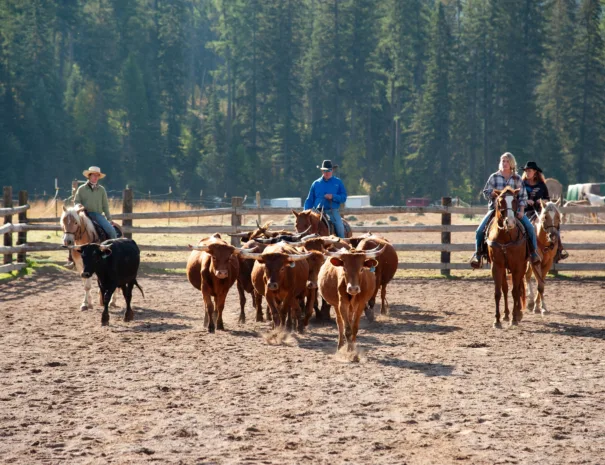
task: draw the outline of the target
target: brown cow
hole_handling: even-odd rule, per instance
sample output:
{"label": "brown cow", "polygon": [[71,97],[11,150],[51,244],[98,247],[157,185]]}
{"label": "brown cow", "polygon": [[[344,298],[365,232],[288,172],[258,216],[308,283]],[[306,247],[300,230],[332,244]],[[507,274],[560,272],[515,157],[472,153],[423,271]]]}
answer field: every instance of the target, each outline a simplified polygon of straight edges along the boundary
{"label": "brown cow", "polygon": [[[253,304],[256,311],[256,322],[263,322],[262,305],[262,295],[255,291],[252,282],[252,270],[256,260],[246,257],[248,256],[240,254],[238,255],[240,270],[237,279],[237,286],[240,302],[240,312],[239,323],[245,323],[245,309],[246,299],[245,292],[252,294]],[[261,252],[265,249],[266,245],[253,241],[249,241],[241,247],[247,250]],[[267,307],[267,318],[270,319],[269,310]]]}
{"label": "brown cow", "polygon": [[374,315],[373,311],[379,286],[381,290],[381,314],[385,315],[388,314],[388,303],[386,297],[386,285],[393,279],[398,267],[398,256],[396,251],[392,244],[386,239],[377,235],[368,235],[359,242],[356,247],[357,250],[372,250],[379,246],[384,246],[384,252],[377,258],[378,264],[375,269],[376,279],[376,288],[371,298],[368,303],[368,309],[366,313],[367,318],[373,321]]}
{"label": "brown cow", "polygon": [[308,272],[307,258],[312,254],[301,254],[292,246],[283,242],[266,247],[262,254],[258,253],[249,255],[257,260],[252,271],[252,281],[255,289],[259,294],[264,295],[271,310],[274,327],[278,327],[284,324],[289,310],[293,321],[298,321],[298,332],[304,332],[304,321],[298,300],[304,297]]}
{"label": "brown cow", "polygon": [[325,252],[330,258],[322,267],[319,274],[319,290],[324,299],[331,305],[335,307],[339,333],[338,350],[344,345],[346,339],[348,351],[353,351],[359,326],[359,320],[363,311],[374,292],[376,285],[376,275],[368,269],[375,267],[378,263],[376,259],[384,250],[384,246],[380,246],[374,250],[364,251],[353,250],[349,251]]}
{"label": "brown cow", "polygon": [[[236,254],[249,252],[232,246],[223,240],[218,233],[210,237],[201,240],[197,246],[188,246],[193,250],[189,257],[186,270],[189,281],[196,289],[201,290],[204,299],[205,313],[204,326],[208,325],[208,331],[213,334],[215,330],[214,312],[216,304],[216,329],[224,330],[222,315],[226,297],[229,290],[238,277],[239,271],[239,262]],[[215,303],[211,302],[214,296]]]}

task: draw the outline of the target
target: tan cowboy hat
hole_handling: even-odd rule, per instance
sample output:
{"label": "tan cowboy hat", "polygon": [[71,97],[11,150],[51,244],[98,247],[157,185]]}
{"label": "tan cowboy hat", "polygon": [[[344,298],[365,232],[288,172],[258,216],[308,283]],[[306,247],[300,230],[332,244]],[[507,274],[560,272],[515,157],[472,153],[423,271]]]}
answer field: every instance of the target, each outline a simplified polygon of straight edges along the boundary
{"label": "tan cowboy hat", "polygon": [[83,170],[83,175],[87,178],[92,174],[98,174],[100,179],[104,178],[107,174],[102,173],[100,168],[96,166],[90,166],[88,170]]}

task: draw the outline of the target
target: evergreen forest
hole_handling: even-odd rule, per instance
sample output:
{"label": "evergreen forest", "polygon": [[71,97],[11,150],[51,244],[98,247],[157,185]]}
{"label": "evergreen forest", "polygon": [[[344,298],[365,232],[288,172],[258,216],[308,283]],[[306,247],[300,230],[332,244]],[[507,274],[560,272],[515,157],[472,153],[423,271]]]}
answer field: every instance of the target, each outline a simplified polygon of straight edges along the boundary
{"label": "evergreen forest", "polygon": [[55,177],[65,188],[89,166],[98,165],[108,175],[104,182],[108,189],[122,190],[127,184],[140,193],[166,193],[170,189],[181,197],[249,195],[305,197],[323,159],[332,159],[350,194],[371,194],[373,204],[402,204],[407,197],[457,196],[475,204],[489,174],[497,170],[499,155],[510,150],[521,166],[529,159],[563,183],[605,182],[605,22],[601,0],[0,0],[0,184],[20,189],[53,191]]}

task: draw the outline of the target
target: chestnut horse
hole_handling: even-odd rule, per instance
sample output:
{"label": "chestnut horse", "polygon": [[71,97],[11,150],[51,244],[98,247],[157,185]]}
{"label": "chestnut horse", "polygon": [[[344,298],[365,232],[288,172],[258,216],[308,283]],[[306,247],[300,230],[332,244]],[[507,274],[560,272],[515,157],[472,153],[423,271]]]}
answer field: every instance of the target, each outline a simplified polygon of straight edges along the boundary
{"label": "chestnut horse", "polygon": [[[292,209],[292,213],[296,216],[296,228],[297,232],[308,231],[308,234],[317,234],[321,236],[329,236],[330,232],[326,224],[323,220],[320,212],[312,210],[305,210],[298,212]],[[343,219],[342,221],[344,226],[346,238],[352,237],[351,227],[347,221]]]}
{"label": "chestnut horse", "polygon": [[[561,220],[561,214],[557,208],[556,204],[550,201],[546,202],[540,199],[542,210],[535,225],[538,248],[542,256],[541,263],[537,267],[528,265],[525,277],[527,285],[529,289],[529,301],[528,308],[535,313],[539,311],[543,314],[548,311],[544,299],[544,295],[545,279],[552,266],[553,262],[558,250],[558,237]],[[536,279],[538,290],[534,301],[534,289],[530,278],[533,274]]]}
{"label": "chestnut horse", "polygon": [[528,260],[527,253],[527,245],[522,224],[516,219],[515,214],[518,208],[518,194],[520,189],[513,190],[509,185],[501,191],[495,190],[497,197],[494,202],[495,206],[495,218],[491,223],[487,232],[488,253],[495,287],[495,301],[496,307],[494,327],[501,328],[500,315],[500,299],[503,292],[505,309],[504,321],[509,321],[508,294],[508,284],[506,276],[507,270],[511,275],[512,281],[513,308],[511,325],[518,325],[522,318],[522,311],[525,307],[525,296],[524,277]]}
{"label": "chestnut horse", "polygon": [[[83,271],[83,262],[80,253],[73,247],[90,243],[99,243],[99,237],[92,222],[85,212],[83,206],[78,204],[73,207],[67,208],[63,205],[63,212],[60,221],[64,235],[63,236],[63,245],[71,250],[72,257],[76,266],[76,270],[80,275]],[[88,309],[93,309],[93,304],[90,292],[92,284],[92,277],[83,279],[85,295],[80,307],[80,310],[84,311]],[[112,307],[116,306],[114,301],[116,293],[114,293],[110,303]],[[101,297],[101,306],[102,304],[102,295]]]}

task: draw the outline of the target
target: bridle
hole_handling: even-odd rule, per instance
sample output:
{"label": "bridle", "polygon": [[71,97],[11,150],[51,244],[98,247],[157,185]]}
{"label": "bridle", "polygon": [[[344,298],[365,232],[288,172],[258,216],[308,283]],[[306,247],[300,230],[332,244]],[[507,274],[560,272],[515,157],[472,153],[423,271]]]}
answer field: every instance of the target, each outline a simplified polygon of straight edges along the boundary
{"label": "bridle", "polygon": [[538,220],[543,230],[546,232],[548,244],[547,249],[551,249],[554,248],[555,239],[558,235],[559,231],[559,227],[557,225],[548,213],[549,213],[544,207],[541,215],[538,216]]}
{"label": "bridle", "polygon": [[[515,204],[516,198],[513,196],[507,193],[502,197],[499,196],[496,200],[496,213],[497,225],[498,229],[503,230],[510,231],[516,227],[516,220],[515,225],[513,228],[507,226],[506,221],[508,215],[508,211],[511,210],[513,211],[513,217],[514,219]],[[500,204],[501,204],[500,200],[504,200],[507,195],[513,197],[513,201],[510,208],[507,202],[505,200],[505,208],[501,208]]]}
{"label": "bridle", "polygon": [[69,236],[72,236],[73,240],[73,243],[80,240],[83,237],[86,227],[82,220],[78,221],[73,220],[72,215],[66,215],[65,220],[62,224],[64,234],[63,241],[64,245],[70,245]]}

